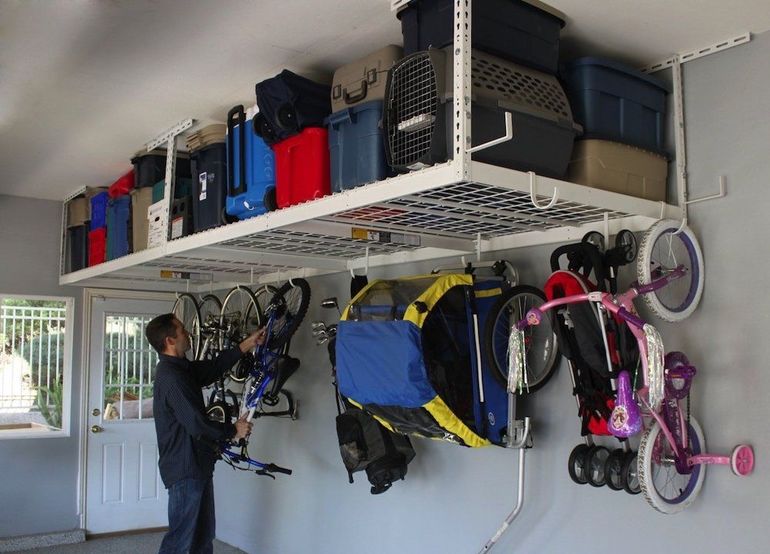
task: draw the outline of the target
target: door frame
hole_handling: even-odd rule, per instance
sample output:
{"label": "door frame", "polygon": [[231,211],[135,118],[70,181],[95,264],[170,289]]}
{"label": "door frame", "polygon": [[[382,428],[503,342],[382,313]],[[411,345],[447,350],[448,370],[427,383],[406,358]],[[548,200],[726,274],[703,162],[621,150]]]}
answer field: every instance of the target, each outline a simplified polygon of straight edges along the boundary
{"label": "door frame", "polygon": [[173,300],[176,293],[164,292],[136,291],[111,289],[84,288],[83,293],[81,352],[80,405],[78,424],[78,447],[77,506],[80,528],[85,530],[86,520],[86,485],[88,434],[85,423],[88,419],[90,369],[91,310],[94,298],[140,300]]}

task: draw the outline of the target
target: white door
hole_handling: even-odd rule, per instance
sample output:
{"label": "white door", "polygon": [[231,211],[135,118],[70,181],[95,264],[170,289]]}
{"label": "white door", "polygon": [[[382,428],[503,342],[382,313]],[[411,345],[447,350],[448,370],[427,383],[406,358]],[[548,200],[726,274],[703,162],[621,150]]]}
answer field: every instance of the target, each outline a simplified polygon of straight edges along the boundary
{"label": "white door", "polygon": [[156,315],[171,311],[172,301],[117,299],[94,297],[90,314],[88,418],[86,473],[86,530],[91,534],[167,526],[167,493],[161,481],[157,465],[158,454],[152,410],[152,391],[157,355],[146,340],[144,333],[145,326]]}

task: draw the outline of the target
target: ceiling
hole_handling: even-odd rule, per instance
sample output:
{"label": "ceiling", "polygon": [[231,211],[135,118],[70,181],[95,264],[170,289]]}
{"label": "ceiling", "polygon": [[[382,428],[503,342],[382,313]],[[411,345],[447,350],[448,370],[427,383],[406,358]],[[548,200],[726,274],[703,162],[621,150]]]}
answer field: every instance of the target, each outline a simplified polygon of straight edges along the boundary
{"label": "ceiling", "polygon": [[[254,84],[286,67],[309,76],[327,77],[334,69],[388,43],[401,43],[400,25],[384,0],[0,0],[0,194],[60,200],[82,185],[106,186],[130,168],[129,158],[149,140],[181,120],[191,117],[204,121],[223,121],[228,109],[237,103],[254,104]],[[732,0],[551,0],[550,4],[568,15],[562,38],[563,59],[585,54],[608,55],[636,65],[645,65],[749,31],[757,33],[770,29],[770,4],[765,0]]]}

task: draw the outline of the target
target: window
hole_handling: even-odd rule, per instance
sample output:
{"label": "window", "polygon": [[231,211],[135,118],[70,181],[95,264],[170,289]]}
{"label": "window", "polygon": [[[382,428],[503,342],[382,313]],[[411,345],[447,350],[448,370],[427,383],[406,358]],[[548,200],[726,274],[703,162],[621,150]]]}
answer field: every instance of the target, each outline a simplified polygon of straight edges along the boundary
{"label": "window", "polygon": [[0,295],[0,389],[0,439],[69,435],[69,396],[71,388],[72,318],[74,302],[72,298],[31,296]]}
{"label": "window", "polygon": [[104,420],[152,419],[152,396],[155,367],[159,358],[145,337],[144,328],[155,315],[115,314],[107,314],[105,324],[104,357]]}

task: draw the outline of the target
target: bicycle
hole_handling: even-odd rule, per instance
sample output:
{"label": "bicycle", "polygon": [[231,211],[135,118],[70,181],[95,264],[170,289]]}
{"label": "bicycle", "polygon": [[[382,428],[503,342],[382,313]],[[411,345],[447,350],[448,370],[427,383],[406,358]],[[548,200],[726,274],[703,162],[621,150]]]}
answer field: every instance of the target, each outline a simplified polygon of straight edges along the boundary
{"label": "bicycle", "polygon": [[[307,311],[310,299],[310,287],[304,279],[293,279],[276,291],[262,313],[255,295],[242,293],[249,300],[244,324],[251,325],[255,319],[264,324],[266,338],[263,344],[258,346],[254,353],[244,356],[231,374],[231,378],[244,384],[240,403],[232,396],[230,404],[226,398],[220,397],[213,404],[222,416],[227,417],[235,413],[246,416],[247,421],[264,416],[297,418],[298,403],[289,392],[283,390],[285,383],[299,367],[299,360],[290,357],[286,354],[290,340],[302,321]],[[248,437],[235,444],[230,441],[220,444],[221,458],[235,469],[246,470],[274,478],[273,473],[291,474],[292,470],[269,463],[264,463],[250,457],[247,450],[248,442]],[[286,410],[276,411],[263,411],[263,405],[274,406],[278,404],[281,396],[286,398],[288,406]],[[220,321],[224,321],[227,302],[223,302],[223,317]],[[220,322],[220,328],[227,328]],[[232,450],[237,446],[239,451]]]}
{"label": "bicycle", "polygon": [[[656,278],[647,284],[634,283],[629,290],[619,295],[598,291],[557,298],[529,310],[525,318],[512,325],[510,339],[510,378],[514,387],[523,388],[526,363],[524,329],[541,324],[549,310],[569,304],[590,302],[626,323],[636,339],[641,356],[641,385],[635,392],[628,369],[620,370],[618,377],[618,397],[609,419],[609,432],[620,438],[631,437],[643,431],[636,463],[641,489],[648,503],[657,510],[666,514],[677,513],[691,504],[699,492],[705,477],[705,465],[729,465],[737,476],[748,476],[754,469],[754,450],[749,444],[738,444],[729,456],[705,453],[705,439],[699,423],[691,416],[689,393],[696,370],[681,352],[672,352],[664,357],[662,340],[656,329],[638,317],[632,302],[637,296],[655,294],[673,281],[686,277],[687,271],[682,264],[671,270],[658,272]],[[610,466],[605,471],[614,471]]]}

